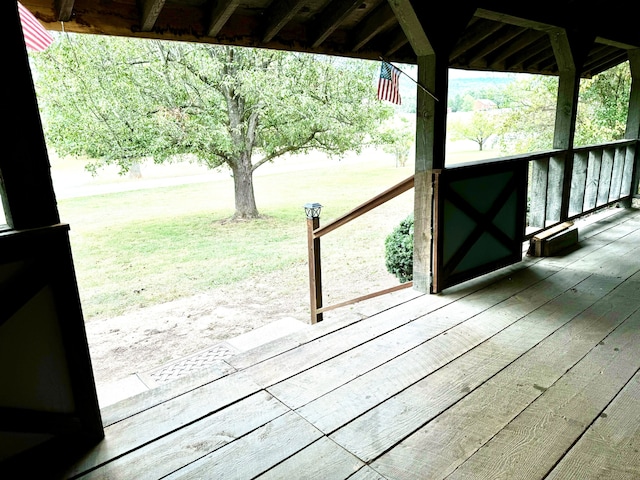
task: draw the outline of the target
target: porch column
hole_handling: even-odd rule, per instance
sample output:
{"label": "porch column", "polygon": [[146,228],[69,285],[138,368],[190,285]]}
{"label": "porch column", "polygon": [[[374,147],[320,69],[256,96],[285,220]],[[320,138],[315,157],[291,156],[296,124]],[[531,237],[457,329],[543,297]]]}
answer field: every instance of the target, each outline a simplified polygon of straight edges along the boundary
{"label": "porch column", "polygon": [[432,252],[433,229],[434,223],[433,170],[444,168],[445,160],[448,70],[448,59],[441,55],[433,54],[418,57],[418,82],[437,97],[437,101],[419,87],[417,92],[416,119],[416,141],[414,187],[414,240],[413,279],[414,289],[426,293],[431,292],[433,259]]}
{"label": "porch column", "polygon": [[[628,139],[636,139],[640,140],[640,49],[635,49],[628,52],[631,75],[632,80],[625,136]],[[633,177],[632,175],[631,194],[637,196],[639,187],[640,173],[640,148],[636,146]],[[627,202],[627,207],[631,207],[631,202]]]}
{"label": "porch column", "polygon": [[424,293],[431,293],[433,272],[433,229],[434,225],[433,170],[444,168],[445,158],[449,53],[458,36],[472,17],[475,7],[464,2],[439,5],[438,14],[434,15],[433,6],[407,0],[388,0],[389,4],[394,12],[416,55],[418,68],[418,81],[416,109],[416,144],[414,186],[414,233],[413,288]]}
{"label": "porch column", "polygon": [[0,156],[0,196],[4,205],[9,226],[17,230],[46,226],[59,223],[59,216],[50,174],[50,167],[27,53],[16,4],[7,4],[7,8],[2,9],[10,14],[9,22],[5,22],[9,44],[4,50],[9,53],[8,65],[11,65],[11,74],[3,76],[8,83],[4,88],[15,99],[13,105],[4,112],[9,120],[2,129],[4,154]]}
{"label": "porch column", "polygon": [[[581,67],[585,53],[593,42],[593,38],[569,37],[566,31],[554,28],[549,35],[559,69],[559,79],[553,144],[553,148],[564,150],[561,154],[552,157],[548,160],[537,160],[532,162],[532,179],[542,178],[547,180],[533,183],[531,191],[531,205],[530,220],[531,226],[543,228],[549,224],[559,222],[568,217],[573,157],[571,151],[574,142]],[[547,201],[537,201],[546,197]]]}
{"label": "porch column", "polygon": [[553,149],[559,149],[567,151],[556,157],[551,157],[548,169],[548,192],[547,219],[556,222],[568,218],[569,203],[573,165],[573,157],[572,150],[574,143],[581,69],[586,52],[593,42],[593,38],[569,38],[565,30],[555,30],[549,34],[559,69],[559,80],[553,145]]}

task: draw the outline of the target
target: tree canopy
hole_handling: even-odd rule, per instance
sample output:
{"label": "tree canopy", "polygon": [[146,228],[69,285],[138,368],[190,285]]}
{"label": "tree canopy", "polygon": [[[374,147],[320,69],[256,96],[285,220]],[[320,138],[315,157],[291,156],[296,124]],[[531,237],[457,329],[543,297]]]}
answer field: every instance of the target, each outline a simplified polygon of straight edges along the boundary
{"label": "tree canopy", "polygon": [[[557,77],[527,76],[507,86],[508,107],[501,129],[501,148],[508,153],[520,153],[551,149],[553,145],[554,121],[555,117],[558,86]],[[604,72],[590,79],[581,79],[580,86],[575,142],[576,145],[587,145],[617,140],[624,136],[631,83],[631,75],[628,61]]]}
{"label": "tree canopy", "polygon": [[235,187],[236,217],[249,218],[258,216],[253,187],[253,172],[262,165],[283,155],[318,150],[334,156],[363,149],[383,120],[392,116],[393,108],[376,100],[374,79],[377,63],[304,54],[215,45],[105,37],[93,35],[62,35],[48,51],[33,56],[36,69],[36,89],[42,110],[46,139],[59,155],[87,156],[94,171],[104,164],[117,164],[123,173],[148,157],[158,164],[187,156],[211,168],[226,166],[231,169]]}

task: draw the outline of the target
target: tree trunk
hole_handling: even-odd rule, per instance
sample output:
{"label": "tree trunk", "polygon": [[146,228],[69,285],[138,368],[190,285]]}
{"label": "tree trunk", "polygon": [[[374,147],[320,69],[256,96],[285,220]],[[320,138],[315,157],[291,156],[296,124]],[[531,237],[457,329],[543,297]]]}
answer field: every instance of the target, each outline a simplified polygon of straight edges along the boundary
{"label": "tree trunk", "polygon": [[254,192],[253,183],[253,174],[250,159],[244,154],[231,166],[233,174],[235,198],[235,208],[234,219],[249,219],[259,217],[259,213],[257,209]]}

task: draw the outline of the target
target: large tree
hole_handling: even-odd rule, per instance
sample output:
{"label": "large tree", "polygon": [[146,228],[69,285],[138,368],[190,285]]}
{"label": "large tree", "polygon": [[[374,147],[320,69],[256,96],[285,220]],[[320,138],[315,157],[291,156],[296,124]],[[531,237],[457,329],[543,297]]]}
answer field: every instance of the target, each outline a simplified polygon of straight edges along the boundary
{"label": "large tree", "polygon": [[117,164],[124,173],[147,157],[158,163],[189,156],[213,169],[225,164],[234,178],[236,218],[258,217],[253,185],[253,172],[262,165],[283,155],[318,150],[333,155],[360,150],[370,139],[382,120],[391,116],[392,108],[375,100],[375,63],[330,57],[216,45],[129,39],[88,35],[63,35],[47,51],[33,56],[36,72],[36,88],[43,114],[46,139],[58,154],[89,157],[95,170],[102,164]]}

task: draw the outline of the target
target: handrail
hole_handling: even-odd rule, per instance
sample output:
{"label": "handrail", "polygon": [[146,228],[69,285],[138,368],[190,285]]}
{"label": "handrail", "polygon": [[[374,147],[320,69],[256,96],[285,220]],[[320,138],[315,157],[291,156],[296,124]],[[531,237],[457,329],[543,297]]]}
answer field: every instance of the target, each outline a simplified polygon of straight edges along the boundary
{"label": "handrail", "polygon": [[414,187],[414,177],[413,175],[360,205],[322,227],[319,226],[319,218],[307,218],[309,254],[310,306],[311,304],[311,323],[314,324],[322,320],[322,314],[327,311],[403,289],[411,287],[414,282],[408,282],[329,306],[323,306],[322,295],[321,267],[320,254],[320,237],[345,225],[353,220],[409,190]]}
{"label": "handrail", "polygon": [[[532,204],[530,209],[534,210],[533,199],[536,198],[536,205],[541,202],[541,211],[536,213],[543,219],[541,225],[530,225],[525,219],[525,226],[535,230],[524,233],[523,241],[529,240],[533,236],[558,224],[584,216],[621,201],[625,201],[634,196],[637,185],[635,166],[640,158],[640,142],[636,139],[625,139],[601,144],[576,147],[569,149],[557,149],[453,165],[445,169],[456,170],[486,165],[490,169],[491,164],[509,162],[526,162],[535,166],[539,182],[527,182]],[[309,267],[311,306],[311,324],[321,321],[323,312],[412,286],[412,281],[330,306],[322,306],[322,295],[320,249],[320,238],[414,187],[414,175],[404,180],[327,224],[321,227],[318,218],[308,219]],[[609,171],[601,174],[598,168],[605,152]],[[596,158],[592,163],[591,156]]]}
{"label": "handrail", "polygon": [[352,210],[323,226],[313,230],[314,238],[318,238],[346,224],[403,193],[414,187],[414,176],[412,175],[389,189],[365,202]]}

